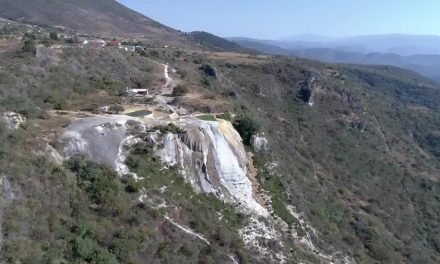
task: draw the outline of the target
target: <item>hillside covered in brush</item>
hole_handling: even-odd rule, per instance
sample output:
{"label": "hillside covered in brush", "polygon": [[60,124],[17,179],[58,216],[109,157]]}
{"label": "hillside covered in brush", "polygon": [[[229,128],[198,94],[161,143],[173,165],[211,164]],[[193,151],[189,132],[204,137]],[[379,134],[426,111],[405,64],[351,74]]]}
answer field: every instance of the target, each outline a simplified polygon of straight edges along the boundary
{"label": "hillside covered in brush", "polygon": [[[440,105],[440,87],[435,83],[411,71],[385,66],[363,66],[321,63],[297,58],[246,53],[231,43],[203,33],[191,34],[204,44],[178,47],[150,47],[139,40],[134,50],[114,46],[86,47],[59,38],[53,27],[62,23],[40,15],[48,1],[35,1],[36,12],[18,11],[25,1],[2,1],[16,12],[1,10],[0,16],[20,21],[45,24],[51,26],[29,26],[24,23],[0,22],[0,56],[0,216],[0,262],[9,263],[440,263]],[[58,1],[50,1],[60,13],[70,6],[80,9],[87,2],[87,10],[113,10],[120,5],[112,1],[74,1],[57,8]],[[106,25],[106,18],[98,18],[97,35],[124,29]],[[172,37],[175,31],[159,26],[163,30]],[[119,17],[129,11],[117,12]]]}
{"label": "hillside covered in brush", "polygon": [[168,40],[180,38],[178,31],[170,28],[127,8],[121,4],[114,0],[81,0],[75,1],[53,0],[35,0],[31,1],[23,0],[14,1],[10,0],[1,0],[0,17],[32,24],[36,24],[46,26],[60,26],[86,33],[93,33],[110,36],[114,35],[125,36],[144,36],[148,34],[149,38]]}

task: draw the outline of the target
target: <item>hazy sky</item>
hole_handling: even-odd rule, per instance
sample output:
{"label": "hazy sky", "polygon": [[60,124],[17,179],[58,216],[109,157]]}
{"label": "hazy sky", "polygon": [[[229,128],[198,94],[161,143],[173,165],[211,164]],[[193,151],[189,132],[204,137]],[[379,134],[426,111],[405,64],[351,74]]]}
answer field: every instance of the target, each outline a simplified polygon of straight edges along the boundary
{"label": "hazy sky", "polygon": [[258,38],[275,39],[307,33],[329,36],[344,36],[393,33],[430,34],[440,35],[440,0],[120,0],[120,2],[164,24],[183,31],[204,30],[224,37],[241,36]]}

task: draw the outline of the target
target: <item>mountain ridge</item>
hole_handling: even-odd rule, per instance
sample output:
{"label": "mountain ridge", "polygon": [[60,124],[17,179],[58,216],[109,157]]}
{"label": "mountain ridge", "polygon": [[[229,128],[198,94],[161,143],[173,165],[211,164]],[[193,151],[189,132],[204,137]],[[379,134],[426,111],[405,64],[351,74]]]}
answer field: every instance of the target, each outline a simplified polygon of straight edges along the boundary
{"label": "mountain ridge", "polygon": [[95,33],[103,35],[139,36],[146,35],[155,38],[178,38],[180,33],[176,30],[166,26],[126,7],[117,1],[113,0],[79,0],[74,2],[59,0],[32,0],[34,1],[20,0],[15,1],[7,0],[0,0],[1,9],[0,10],[0,16],[11,20],[40,25],[61,26],[86,33]]}
{"label": "mountain ridge", "polygon": [[[311,47],[307,48],[308,44],[303,42],[294,44],[299,46],[282,45],[274,41],[261,40],[256,40],[245,38],[228,38],[245,47],[250,48],[266,53],[277,55],[284,55],[297,56],[302,58],[322,61],[328,63],[342,63],[372,65],[386,65],[395,66],[411,70],[440,83],[440,54],[424,54],[400,55],[397,53],[369,52],[352,47],[326,47],[323,43],[321,47]],[[313,44],[312,46],[317,46]]]}

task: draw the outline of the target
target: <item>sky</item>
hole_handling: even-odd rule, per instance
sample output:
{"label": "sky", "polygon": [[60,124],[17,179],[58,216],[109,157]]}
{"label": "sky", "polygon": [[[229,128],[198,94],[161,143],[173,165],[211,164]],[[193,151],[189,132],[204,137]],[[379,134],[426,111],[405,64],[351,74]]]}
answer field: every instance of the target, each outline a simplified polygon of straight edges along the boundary
{"label": "sky", "polygon": [[333,37],[342,37],[364,35],[397,33],[406,34],[421,34],[440,35],[440,0],[281,0],[118,0],[123,4],[149,17],[169,26],[186,32],[200,30],[209,32],[224,37],[249,37],[263,39],[281,39],[296,35],[311,34]]}

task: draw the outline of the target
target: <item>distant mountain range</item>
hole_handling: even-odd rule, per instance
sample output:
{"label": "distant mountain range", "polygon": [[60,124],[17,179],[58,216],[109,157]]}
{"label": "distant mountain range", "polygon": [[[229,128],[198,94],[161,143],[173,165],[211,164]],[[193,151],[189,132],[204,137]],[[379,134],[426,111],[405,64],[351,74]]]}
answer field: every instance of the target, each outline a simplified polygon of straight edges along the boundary
{"label": "distant mountain range", "polygon": [[409,35],[394,34],[390,35],[384,35],[364,36],[345,38],[330,38],[311,35],[305,35],[279,40],[261,40],[246,38],[229,38],[229,40],[236,42],[244,47],[254,49],[266,53],[284,55],[293,55],[304,58],[318,60],[326,62],[339,63],[365,64],[380,65],[389,65],[401,67],[415,71],[425,76],[440,82],[440,37],[428,35]]}
{"label": "distant mountain range", "polygon": [[[361,36],[341,38],[333,38],[316,35],[307,34],[287,38],[279,40],[256,40],[266,44],[275,45],[287,49],[299,49],[322,48],[329,48],[342,51],[347,51],[367,53],[371,53],[375,52],[382,53],[392,53],[404,56],[419,54],[440,54],[440,36],[430,35],[411,35],[399,34],[377,35]],[[231,38],[240,40],[241,38]]]}

